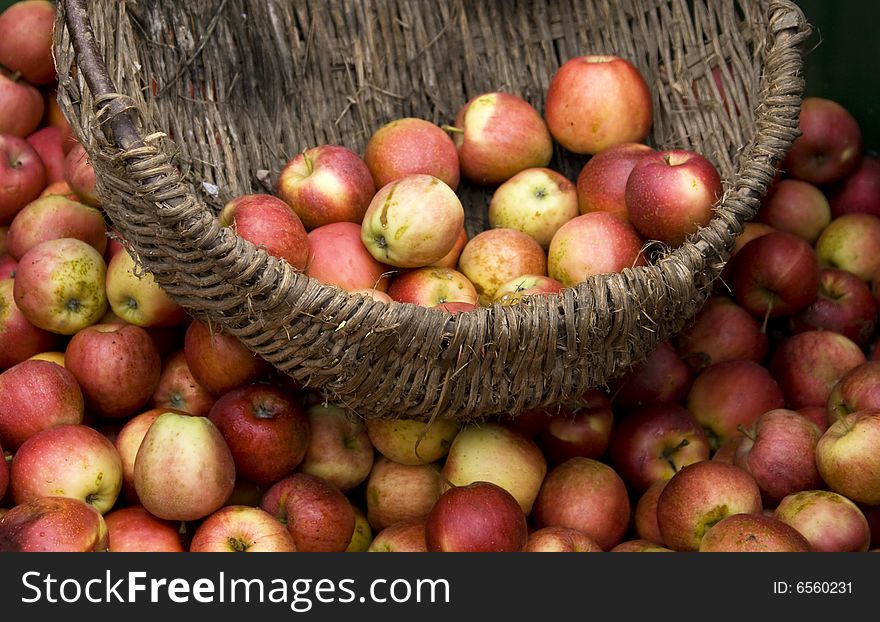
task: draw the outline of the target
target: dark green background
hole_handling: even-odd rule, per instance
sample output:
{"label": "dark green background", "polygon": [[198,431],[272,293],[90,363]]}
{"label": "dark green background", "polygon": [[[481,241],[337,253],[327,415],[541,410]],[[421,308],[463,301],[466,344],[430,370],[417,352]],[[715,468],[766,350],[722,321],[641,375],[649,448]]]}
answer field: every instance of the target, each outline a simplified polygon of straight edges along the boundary
{"label": "dark green background", "polygon": [[[880,119],[878,115],[878,101],[880,97],[880,35],[877,30],[880,25],[880,0],[797,0],[814,30],[805,54],[806,95],[826,97],[838,101],[852,113],[862,127],[866,149],[880,153]],[[0,0],[0,10],[12,4],[12,0]]]}

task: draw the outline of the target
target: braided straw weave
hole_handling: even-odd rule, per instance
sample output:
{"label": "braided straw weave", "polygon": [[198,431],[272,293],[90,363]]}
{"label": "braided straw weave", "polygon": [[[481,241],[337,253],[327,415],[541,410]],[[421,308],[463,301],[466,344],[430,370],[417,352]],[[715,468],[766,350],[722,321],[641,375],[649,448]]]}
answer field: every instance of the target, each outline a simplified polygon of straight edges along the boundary
{"label": "braided straw weave", "polygon": [[[796,136],[803,90],[801,45],[810,32],[801,11],[788,0],[311,0],[60,0],[55,45],[60,105],[98,173],[98,191],[109,219],[145,270],[192,316],[236,337],[283,372],[362,416],[467,419],[576,400],[586,389],[606,384],[686,325],[707,298],[745,221],[753,217],[779,163]],[[301,150],[327,142],[362,151],[372,131],[393,118],[413,116],[448,124],[464,101],[481,92],[501,90],[519,94],[542,111],[544,93],[556,68],[569,57],[591,53],[616,54],[632,60],[646,76],[654,97],[655,120],[648,143],[659,148],[691,148],[709,157],[721,171],[725,191],[712,222],[677,249],[652,248],[652,265],[594,277],[557,295],[531,298],[514,307],[495,306],[453,316],[445,312],[401,303],[386,304],[318,283],[217,225],[216,212],[237,194],[271,191],[283,164]],[[460,191],[470,234],[486,227],[487,191],[465,186]],[[573,179],[586,159],[558,151],[551,166]]]}

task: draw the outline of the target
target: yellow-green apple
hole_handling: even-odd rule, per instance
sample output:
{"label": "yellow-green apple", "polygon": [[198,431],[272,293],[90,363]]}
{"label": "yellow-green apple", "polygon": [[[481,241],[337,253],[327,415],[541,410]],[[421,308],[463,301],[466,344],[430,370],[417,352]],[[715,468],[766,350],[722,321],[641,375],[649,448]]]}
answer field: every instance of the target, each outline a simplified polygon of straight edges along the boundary
{"label": "yellow-green apple", "polygon": [[132,255],[125,248],[113,253],[108,262],[105,287],[110,307],[119,318],[127,323],[146,328],[180,326],[190,319],[185,310],[168,296],[157,282],[152,274],[138,267]]}
{"label": "yellow-green apple", "polygon": [[261,485],[271,484],[292,472],[304,458],[309,442],[309,421],[304,408],[295,396],[278,387],[257,383],[251,383],[231,390],[221,395],[210,409],[208,417],[223,436],[233,456],[237,475]]}
{"label": "yellow-green apple", "polygon": [[156,388],[150,399],[149,405],[153,408],[169,408],[183,411],[196,416],[206,416],[217,399],[195,380],[189,368],[184,351],[181,347],[163,359],[159,380]]}
{"label": "yellow-green apple", "polygon": [[810,183],[795,179],[782,179],[773,185],[763,200],[757,215],[758,220],[771,226],[776,230],[794,234],[813,244],[832,219],[831,209],[828,200],[821,189]]}
{"label": "yellow-green apple", "polygon": [[452,443],[460,428],[460,423],[453,419],[436,418],[428,422],[413,419],[373,417],[367,419],[365,423],[366,431],[370,442],[377,451],[390,460],[405,465],[417,465],[439,461],[446,457]]}
{"label": "yellow-green apple", "polygon": [[64,178],[73,192],[79,197],[80,201],[94,207],[100,207],[100,200],[96,193],[96,175],[88,154],[82,144],[77,142],[67,154],[65,159]]}
{"label": "yellow-green apple", "polygon": [[367,289],[373,289],[382,292],[387,291],[389,268],[374,257],[361,239],[361,225],[348,222],[339,222],[321,226],[309,232],[309,257],[305,271],[307,275],[325,284],[336,286],[351,292]]}
{"label": "yellow-green apple", "polygon": [[601,547],[589,536],[585,533],[576,529],[560,526],[548,526],[531,532],[523,551],[532,553],[539,552],[551,552],[555,553],[570,552],[602,552]]}
{"label": "yellow-green apple", "polygon": [[545,295],[559,293],[564,289],[562,283],[546,275],[520,275],[500,285],[496,291],[493,301],[505,306],[510,306],[518,304],[525,298],[534,295]]}
{"label": "yellow-green apple", "polygon": [[45,105],[39,90],[12,72],[0,66],[0,135],[7,135],[22,139],[38,128],[44,113]]}
{"label": "yellow-green apple", "polygon": [[625,483],[610,465],[588,458],[575,457],[555,467],[548,472],[536,499],[531,517],[536,529],[551,526],[562,526],[580,530],[588,535],[604,550],[609,550],[621,541],[629,529],[631,505]]}
{"label": "yellow-green apple", "polygon": [[831,99],[813,96],[805,98],[801,103],[798,128],[801,132],[789,149],[781,168],[792,177],[818,185],[830,184],[843,178],[856,169],[863,155],[863,142],[861,129],[856,119],[843,105]]}
{"label": "yellow-green apple", "polygon": [[812,246],[800,237],[785,232],[773,231],[749,241],[740,250],[730,264],[732,273],[730,282],[735,301],[757,317],[764,318],[792,315],[807,307],[815,300],[819,290],[820,272],[818,257]]}
{"label": "yellow-green apple", "polygon": [[811,305],[791,317],[790,322],[792,332],[802,332],[806,330],[825,330],[839,333],[849,338],[862,348],[867,348],[877,326],[878,307],[869,285],[851,272],[834,268],[823,268],[820,273],[820,283],[817,297]]}
{"label": "yellow-green apple", "polygon": [[372,256],[379,262],[401,268],[411,268],[428,266],[444,258],[455,246],[464,223],[464,209],[454,190],[439,178],[429,175],[418,174],[404,177],[388,183],[379,189],[370,203],[364,216],[361,229],[361,240]]}
{"label": "yellow-green apple", "polygon": [[609,447],[610,463],[632,491],[641,495],[656,481],[669,479],[684,466],[708,459],[710,455],[710,446],[708,438],[702,427],[684,407],[673,403],[653,403],[631,411],[617,421],[613,427]]}
{"label": "yellow-green apple", "polygon": [[531,236],[546,250],[549,246],[551,240],[560,227],[573,218],[579,215],[576,188],[565,176],[558,172],[547,168],[528,168],[517,173],[498,187],[493,194],[488,207],[488,220],[490,227],[516,229]]}
{"label": "yellow-green apple", "polygon": [[14,282],[13,292],[15,303],[31,323],[48,331],[64,335],[72,335],[82,329],[97,323],[108,307],[105,287],[106,265],[102,256],[94,247],[85,242],[72,238],[61,238],[43,242],[30,249],[19,261]]}
{"label": "yellow-green apple", "polygon": [[443,126],[450,132],[457,149],[461,174],[472,182],[483,185],[497,185],[528,168],[545,167],[549,164],[553,154],[553,140],[542,117],[534,107],[519,96],[502,92],[487,92],[472,98],[461,107],[456,115],[453,126]]}
{"label": "yellow-green apple", "polygon": [[560,404],[555,407],[547,407],[548,421],[536,435],[536,441],[551,465],[559,464],[573,457],[602,458],[605,454],[610,442],[614,423],[614,416],[609,397],[602,391],[595,389],[589,391],[573,405]]}
{"label": "yellow-green apple", "polygon": [[638,538],[658,544],[663,543],[657,519],[657,504],[661,493],[669,480],[661,479],[652,483],[645,492],[638,497],[633,514],[633,529]]}
{"label": "yellow-green apple", "polygon": [[626,184],[634,165],[644,156],[654,152],[652,148],[642,143],[627,142],[614,145],[599,152],[589,159],[580,171],[576,183],[579,210],[581,214],[597,211],[610,212],[628,221],[629,219],[625,196]]}
{"label": "yellow-green apple", "polygon": [[857,169],[848,175],[829,191],[829,200],[832,218],[835,218],[846,213],[867,213],[880,217],[880,157],[865,154]]}
{"label": "yellow-green apple", "polygon": [[871,282],[880,270],[880,217],[865,213],[848,213],[835,218],[823,231],[815,243],[815,251],[822,266],[842,269],[850,272],[867,282]]}
{"label": "yellow-green apple", "polygon": [[695,372],[714,364],[730,360],[743,359],[760,363],[768,353],[769,345],[768,337],[759,323],[751,313],[727,296],[715,295],[708,299],[687,327],[674,338],[675,346],[679,355]]}
{"label": "yellow-green apple", "polygon": [[790,553],[810,552],[811,548],[807,539],[793,527],[778,519],[768,515],[740,513],[728,516],[719,521],[707,530],[699,545],[699,552],[730,552],[734,553],[763,552]]}
{"label": "yellow-green apple", "polygon": [[774,510],[773,516],[793,527],[807,539],[813,551],[820,552],[864,552],[869,549],[871,541],[871,531],[865,516],[856,504],[844,496],[827,490],[803,490],[788,495],[781,500]]}
{"label": "yellow-green apple", "polygon": [[277,194],[293,211],[308,230],[334,222],[347,222],[360,223],[376,189],[370,170],[360,156],[346,147],[334,145],[323,145],[307,149],[289,160],[280,172],[277,184]]}
{"label": "yellow-green apple", "polygon": [[670,552],[674,551],[652,541],[643,539],[635,539],[622,542],[612,548],[609,552],[622,552],[645,553]]}
{"label": "yellow-green apple", "polygon": [[526,517],[516,499],[505,489],[491,482],[477,481],[466,485],[450,488],[442,494],[427,516],[425,524],[425,539],[428,552],[521,552],[528,540],[528,529]]}
{"label": "yellow-green apple", "polygon": [[13,71],[19,72],[29,82],[36,85],[49,85],[57,79],[52,49],[55,14],[55,3],[43,0],[22,0],[8,5],[0,16],[0,64]]}
{"label": "yellow-green apple", "polygon": [[32,436],[19,447],[13,458],[10,473],[11,490],[16,504],[21,504],[38,498],[52,496],[74,497],[91,505],[103,515],[113,507],[121,490],[123,479],[123,469],[120,456],[113,443],[94,428],[80,424],[63,424],[48,428]]}
{"label": "yellow-green apple", "polygon": [[371,136],[365,147],[364,160],[371,173],[375,184],[375,188],[379,189],[392,182],[411,175],[429,175],[440,179],[454,191],[458,188],[461,173],[457,149],[453,141],[445,131],[435,124],[423,119],[408,117],[391,121],[377,129]]}
{"label": "yellow-green apple", "polygon": [[697,551],[704,536],[711,527],[728,516],[743,513],[760,514],[763,509],[760,489],[752,476],[740,467],[719,461],[707,460],[683,467],[667,483],[657,500],[657,521],[664,545],[676,551]]}
{"label": "yellow-green apple", "polygon": [[654,402],[666,402],[679,403],[685,399],[693,382],[694,374],[669,341],[662,341],[640,362],[633,366],[622,376],[612,383],[612,403],[615,410],[624,411]]}
{"label": "yellow-green apple", "polygon": [[41,497],[16,506],[9,510],[0,521],[0,552],[105,552],[108,547],[108,532],[103,516],[92,506],[78,499],[67,497]]}
{"label": "yellow-green apple", "polygon": [[853,412],[871,408],[880,408],[880,361],[870,360],[853,368],[844,374],[832,388],[827,405],[827,411],[830,422],[835,421]]}
{"label": "yellow-green apple", "polygon": [[459,258],[458,268],[473,284],[479,296],[479,305],[488,306],[492,304],[497,289],[511,279],[525,275],[547,275],[547,257],[543,249],[537,241],[527,234],[515,229],[505,228],[484,230],[471,238],[465,246]]}
{"label": "yellow-green apple", "polygon": [[458,267],[458,262],[461,252],[469,239],[466,228],[463,226],[455,243],[450,251],[443,257],[439,260],[429,265],[429,267],[441,267],[454,269]]}
{"label": "yellow-green apple", "polygon": [[452,268],[424,267],[408,270],[396,275],[391,281],[387,291],[390,298],[395,301],[415,304],[425,307],[433,307],[447,303],[465,303],[476,306],[478,298],[474,284],[462,273]]}
{"label": "yellow-green apple", "polygon": [[223,506],[233,490],[236,475],[233,457],[221,433],[208,418],[167,411],[161,413],[152,423],[144,435],[136,454],[133,477],[135,491],[140,502],[149,512],[160,518],[185,521],[201,519]]}
{"label": "yellow-green apple", "polygon": [[366,485],[366,506],[368,522],[374,529],[381,530],[397,522],[427,516],[441,494],[440,464],[436,463],[409,465],[399,464],[379,455],[375,460]]}
{"label": "yellow-green apple", "polygon": [[544,116],[552,136],[567,150],[581,154],[595,154],[616,144],[627,142],[641,142],[646,137],[653,123],[653,108],[651,92],[640,70],[628,59],[611,55],[586,55],[572,58],[563,63],[552,77],[546,94]]}
{"label": "yellow-green apple", "polygon": [[39,328],[30,323],[15,304],[13,293],[13,278],[5,278],[0,281],[0,370],[5,370],[33,356],[45,351],[52,350],[57,344],[60,338],[55,333]]}
{"label": "yellow-green apple", "polygon": [[848,371],[861,365],[866,362],[865,354],[852,340],[840,334],[823,330],[811,330],[792,335],[777,347],[771,358],[769,368],[771,373],[782,390],[788,407],[795,409],[811,405],[826,406],[834,386]]}
{"label": "yellow-green apple", "polygon": [[31,145],[40,157],[45,169],[47,185],[56,182],[64,182],[64,164],[66,156],[63,145],[63,134],[59,128],[51,126],[45,126],[33,132],[26,137],[27,142]]}
{"label": "yellow-green apple", "polygon": [[880,505],[880,426],[880,409],[869,408],[846,415],[831,424],[820,439],[816,447],[816,463],[820,474],[829,489],[842,495],[857,503],[872,505]]}
{"label": "yellow-green apple", "polygon": [[345,552],[367,552],[373,539],[373,532],[365,514],[358,506],[352,505],[355,515],[355,526],[351,540],[345,550]]}
{"label": "yellow-green apple", "polygon": [[242,505],[232,505],[221,508],[202,520],[196,529],[189,546],[189,552],[235,553],[240,552],[295,552],[296,548],[293,537],[284,524],[267,512],[259,508]]}
{"label": "yellow-green apple", "polygon": [[275,483],[263,495],[260,507],[285,524],[293,537],[297,552],[344,552],[351,541],[356,521],[353,507],[347,498],[337,487],[318,477],[304,473],[295,473]]}
{"label": "yellow-green apple", "polygon": [[309,239],[303,221],[289,205],[277,197],[266,194],[250,194],[237,196],[225,204],[218,215],[220,227],[231,227],[241,237],[266,250],[268,254],[284,259],[296,270],[303,270],[307,264],[309,253]]}
{"label": "yellow-green apple", "polygon": [[337,405],[320,403],[310,406],[306,413],[308,418],[310,435],[304,458],[298,466],[298,470],[321,478],[336,486],[344,493],[363,483],[368,477],[374,461],[374,449],[369,438],[364,420],[344,410]]}
{"label": "yellow-green apple", "polygon": [[84,416],[84,398],[80,387],[72,373],[64,367],[51,362],[38,360],[25,360],[0,373],[0,403],[3,407],[0,411],[0,442],[7,451],[14,451],[30,437],[45,429],[61,424],[81,424]]}
{"label": "yellow-green apple", "polygon": [[762,414],[744,433],[735,453],[734,464],[746,470],[752,475],[762,492],[764,505],[774,507],[786,496],[797,491],[821,488],[823,483],[815,464],[815,448],[822,433],[814,423],[796,411],[785,409],[773,409]]}
{"label": "yellow-green apple", "polygon": [[97,209],[59,195],[35,199],[20,210],[10,224],[7,240],[10,255],[19,260],[29,250],[41,242],[61,238],[76,238],[93,246],[100,254],[104,254],[107,244],[107,227],[102,213]]}
{"label": "yellow-green apple", "polygon": [[127,506],[115,509],[104,515],[104,519],[107,527],[109,540],[108,552],[134,552],[149,553],[172,552],[184,552],[178,525],[171,521],[160,519],[154,516],[141,506]]}
{"label": "yellow-green apple", "polygon": [[635,164],[627,180],[625,192],[625,200],[630,221],[642,237],[652,240],[658,240],[674,247],[681,245],[689,236],[708,224],[714,215],[714,204],[721,197],[722,191],[720,175],[712,162],[702,155],[691,150],[675,149],[646,154]]}
{"label": "yellow-green apple", "polygon": [[547,471],[546,458],[533,440],[507,427],[491,422],[468,423],[461,428],[452,441],[442,469],[443,489],[453,486],[463,486],[476,481],[492,482],[510,492],[520,505],[524,514],[529,515]]}
{"label": "yellow-green apple", "polygon": [[620,272],[626,269],[647,264],[643,250],[644,240],[629,222],[610,212],[597,211],[577,216],[561,226],[550,242],[547,257],[547,273],[566,287],[582,282],[595,275]]}
{"label": "yellow-green apple", "polygon": [[[769,371],[761,365],[750,360],[738,359],[714,364],[701,371],[694,380],[686,399],[686,408],[706,431],[712,450],[716,450],[728,440],[741,438],[741,429],[751,426],[766,411],[785,407],[784,392]],[[743,387],[748,387],[748,391],[743,391]]]}
{"label": "yellow-green apple", "polygon": [[425,531],[426,517],[399,522],[379,531],[374,537],[368,548],[367,552],[427,552],[427,546],[425,538]]}
{"label": "yellow-green apple", "polygon": [[37,152],[23,139],[9,134],[0,134],[0,224],[9,225],[23,208],[32,201],[38,198],[46,183],[46,170]]}
{"label": "yellow-green apple", "polygon": [[117,419],[131,416],[148,404],[159,383],[161,371],[161,357],[152,339],[145,329],[129,324],[96,324],[82,329],[72,336],[65,350],[65,367],[74,375],[84,394],[87,409],[98,416]]}
{"label": "yellow-green apple", "polygon": [[194,379],[212,395],[218,396],[230,390],[257,380],[266,375],[272,366],[249,350],[242,342],[235,337],[224,333],[202,321],[194,320],[188,326],[184,336],[184,352],[187,364]]}

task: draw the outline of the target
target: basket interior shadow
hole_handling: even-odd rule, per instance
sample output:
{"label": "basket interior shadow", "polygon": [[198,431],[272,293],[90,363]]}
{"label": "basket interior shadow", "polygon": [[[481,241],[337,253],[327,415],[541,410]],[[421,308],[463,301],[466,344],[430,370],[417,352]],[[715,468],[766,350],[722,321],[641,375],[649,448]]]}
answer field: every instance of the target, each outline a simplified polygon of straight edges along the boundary
{"label": "basket interior shadow", "polygon": [[[61,108],[88,153],[98,177],[98,192],[109,220],[140,264],[194,317],[236,337],[282,372],[362,416],[468,419],[575,400],[587,389],[609,382],[683,327],[707,298],[744,223],[754,215],[796,133],[803,88],[800,46],[810,31],[799,9],[789,0],[593,0],[415,0],[326,0],[315,2],[280,0],[119,1],[61,0],[55,42]],[[456,315],[403,303],[386,304],[320,284],[217,225],[216,213],[229,198],[245,193],[272,192],[281,166],[301,150],[324,143],[344,145],[360,153],[372,132],[390,119],[412,116],[448,124],[464,101],[484,91],[512,91],[543,111],[543,95],[556,68],[570,57],[594,53],[620,55],[633,61],[646,77],[654,98],[654,123],[647,143],[658,148],[688,148],[704,154],[718,166],[725,190],[712,221],[676,250],[651,245],[651,265],[594,277],[557,295],[533,297],[514,307],[494,306]],[[470,235],[485,229],[489,190],[464,184],[460,191]],[[574,179],[587,159],[557,148],[551,167]]]}

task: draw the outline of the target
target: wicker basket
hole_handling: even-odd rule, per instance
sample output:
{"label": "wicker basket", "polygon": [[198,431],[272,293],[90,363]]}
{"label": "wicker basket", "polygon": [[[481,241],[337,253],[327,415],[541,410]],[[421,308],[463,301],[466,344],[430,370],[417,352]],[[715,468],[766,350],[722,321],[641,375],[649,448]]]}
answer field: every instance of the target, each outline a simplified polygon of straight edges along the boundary
{"label": "wicker basket", "polygon": [[[278,369],[362,416],[468,419],[575,400],[587,389],[605,384],[683,328],[704,303],[746,221],[752,217],[795,136],[803,90],[801,44],[810,32],[801,11],[788,0],[357,0],[118,0],[61,0],[55,46],[60,104],[98,173],[98,191],[109,219],[142,265],[191,315],[235,336]],[[395,117],[415,116],[446,124],[469,96],[494,89],[517,93],[542,110],[543,94],[555,69],[570,56],[608,52],[632,59],[647,78],[654,95],[655,118],[649,145],[693,149],[712,159],[721,172],[725,191],[712,222],[677,249],[653,248],[651,265],[595,277],[554,296],[533,298],[514,307],[495,306],[453,316],[445,312],[399,303],[385,304],[318,283],[217,225],[216,212],[234,194],[271,191],[281,165],[304,148],[330,142],[361,151],[373,130]],[[465,187],[462,191],[470,233],[485,227],[487,191]],[[559,151],[550,166],[574,177],[586,159]]]}

